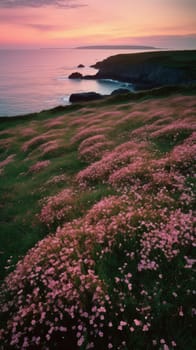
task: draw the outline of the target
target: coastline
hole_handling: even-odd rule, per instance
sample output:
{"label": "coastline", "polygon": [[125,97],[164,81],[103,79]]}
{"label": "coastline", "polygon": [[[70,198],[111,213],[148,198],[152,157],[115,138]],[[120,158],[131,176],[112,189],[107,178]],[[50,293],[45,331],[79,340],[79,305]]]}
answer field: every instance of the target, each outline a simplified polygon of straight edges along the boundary
{"label": "coastline", "polygon": [[[163,51],[147,52],[127,54],[119,54],[112,56],[91,66],[99,71],[94,75],[83,75],[79,73],[79,79],[93,80],[102,79],[109,79],[116,81],[128,83],[132,83],[136,90],[150,89],[157,87],[174,85],[191,84],[196,82],[196,50],[183,50],[171,51]],[[77,78],[77,73],[73,73],[69,78],[74,79],[75,74]]]}
{"label": "coastline", "polygon": [[79,50],[83,49],[81,50],[158,50],[161,48],[157,48],[152,46],[147,46],[129,45],[91,45],[89,46],[80,46],[75,48],[75,49]]}
{"label": "coastline", "polygon": [[[195,59],[192,65],[187,62],[185,66],[189,66],[189,74],[192,78],[187,80],[179,76],[179,70],[164,68],[159,64],[162,56],[166,54],[174,56],[176,51],[160,51],[133,53],[115,54],[109,57],[105,50],[104,54],[107,58],[92,65],[99,70],[97,74],[91,76],[91,69],[87,68],[91,66],[88,58],[89,65],[81,58],[81,62],[74,56],[74,65],[76,68],[79,63],[85,63],[86,67],[79,71],[84,74],[81,80],[68,80],[68,76],[73,71],[73,67],[68,69],[67,74],[62,65],[60,76],[53,74],[51,85],[44,86],[40,81],[47,78],[49,73],[46,68],[46,75],[37,80],[31,79],[32,73],[28,76],[28,80],[24,83],[17,83],[23,79],[16,80],[16,90],[11,90],[10,96],[6,94],[6,89],[3,89],[4,92],[1,97],[1,118],[31,114],[35,112],[39,113],[43,110],[52,109],[60,105],[65,106],[69,106],[69,99],[72,93],[88,92],[93,91],[102,95],[109,95],[116,89],[127,88],[126,84],[132,84],[133,89],[140,91],[147,90],[164,85],[168,85],[191,84],[191,81],[196,75],[193,68],[196,66]],[[141,61],[141,57],[154,56],[154,61],[149,65],[144,58],[139,67],[134,67],[130,59],[133,61],[134,57]],[[193,52],[195,55],[195,50],[178,51],[182,59],[182,63],[188,59],[183,56]],[[59,64],[64,64],[64,54],[58,54],[54,51],[53,54],[54,60],[57,54]],[[12,80],[12,77],[7,79],[5,74],[3,86],[8,86]],[[90,53],[94,50],[89,50],[87,55],[96,62],[95,55]],[[41,54],[42,63],[48,65],[45,59],[45,54]],[[29,54],[26,53],[25,59],[29,60]],[[39,52],[36,52],[36,57],[39,58]],[[112,70],[108,71],[108,64]],[[124,72],[121,66],[126,67]],[[82,57],[85,57],[85,49]],[[42,73],[39,70],[37,76]],[[36,86],[36,92],[34,92],[34,86]],[[18,95],[14,101],[13,97]],[[128,75],[126,70],[128,66]],[[68,57],[66,52],[65,58]],[[15,76],[18,77],[18,72]],[[170,81],[167,81],[169,76]],[[127,63],[127,56],[129,59]],[[28,82],[27,87],[25,84]],[[128,87],[131,91],[132,88]]]}
{"label": "coastline", "polygon": [[0,100],[0,116],[8,116],[26,114],[38,112],[44,109],[49,109],[59,105],[67,105],[69,102],[69,97],[72,92],[89,91],[96,91],[103,94],[108,94],[116,88],[117,84],[111,82],[107,83],[103,82],[91,81],[75,82],[68,80],[68,76],[81,62],[86,66],[81,71],[86,74],[93,74],[97,71],[89,67],[97,61],[98,61],[116,53],[115,49],[111,51],[105,50],[82,50],[78,51],[74,49],[58,50],[33,50],[12,51],[6,51],[0,52],[1,75],[0,88],[1,93]]}
{"label": "coastline", "polygon": [[109,104],[127,102],[143,100],[151,98],[160,97],[166,97],[175,94],[185,94],[196,95],[196,82],[195,84],[183,85],[176,85],[157,87],[145,90],[131,91],[127,93],[121,93],[114,95],[107,95],[103,96],[99,101],[81,101],[76,103],[72,103],[67,105],[59,105],[55,107],[48,109],[44,109],[38,112],[29,113],[25,114],[8,116],[0,116],[0,124],[9,120],[26,120],[26,119],[30,120],[44,118],[47,113],[57,115],[62,113],[73,112],[79,110],[82,108],[87,107],[92,105],[94,107],[99,106],[100,103],[104,103]]}

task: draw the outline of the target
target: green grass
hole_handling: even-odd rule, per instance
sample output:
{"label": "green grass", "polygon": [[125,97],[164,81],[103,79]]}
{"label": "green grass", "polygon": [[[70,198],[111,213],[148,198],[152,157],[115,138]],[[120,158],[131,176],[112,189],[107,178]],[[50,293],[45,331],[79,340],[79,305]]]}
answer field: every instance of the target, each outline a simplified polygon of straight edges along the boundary
{"label": "green grass", "polygon": [[98,69],[104,67],[104,68],[111,65],[118,65],[118,66],[122,65],[126,67],[134,64],[138,64],[151,63],[164,65],[168,67],[175,68],[182,68],[190,71],[195,74],[196,72],[195,68],[196,52],[195,50],[186,50],[184,51],[169,51],[149,52],[130,54],[121,54],[110,57],[94,65],[94,67]]}
{"label": "green grass", "polygon": [[[64,341],[61,333],[56,332],[48,345],[51,350],[65,348],[66,344],[73,344],[73,349],[77,349],[75,331],[71,326],[81,325],[80,321],[87,325],[84,344],[79,349],[86,350],[87,341],[95,341],[95,350],[108,349],[108,342],[113,342],[113,350],[152,350],[152,341],[158,342],[154,349],[164,350],[160,342],[163,337],[170,345],[173,340],[177,342],[179,350],[194,349],[191,307],[193,295],[187,291],[194,288],[192,269],[184,267],[186,256],[193,258],[192,246],[179,243],[180,251],[170,262],[159,247],[151,250],[148,258],[159,262],[159,270],[148,269],[138,270],[141,260],[143,237],[152,233],[155,227],[166,232],[168,220],[171,216],[169,223],[173,228],[173,221],[178,220],[178,209],[184,221],[180,222],[186,232],[190,226],[194,181],[192,161],[187,153],[187,162],[176,166],[170,163],[174,147],[183,145],[192,133],[192,123],[195,112],[195,87],[183,88],[173,87],[169,88],[165,87],[146,92],[115,96],[96,102],[58,108],[27,116],[0,119],[0,147],[1,151],[0,160],[0,268],[1,280],[14,270],[17,262],[26,255],[26,260],[13,274],[13,291],[9,290],[12,278],[8,276],[8,293],[2,302],[10,301],[12,306],[8,319],[19,313],[18,302],[21,294],[25,309],[30,299],[39,289],[38,296],[35,300],[36,314],[24,316],[24,325],[33,326],[34,318],[39,326],[33,328],[33,333],[45,341],[48,330],[47,321],[40,327],[39,306],[49,308],[46,319],[61,326],[67,325],[70,333]],[[108,179],[109,175],[132,164],[132,159],[113,166],[111,173],[107,174],[107,164],[100,162],[97,171],[106,166],[105,176],[93,179],[90,177],[86,185],[80,186],[77,180],[78,173],[88,168],[89,164],[81,161],[79,150],[80,141],[74,143],[72,138],[83,130],[87,131],[92,125],[94,129],[100,128],[107,141],[112,141],[112,150],[124,143],[133,142],[122,152],[136,148],[137,152],[133,164],[142,163],[142,168],[129,175],[126,186],[122,183],[116,188]],[[59,193],[66,192],[62,190],[71,190],[70,199],[57,203],[58,209],[68,209],[64,217],[55,216],[54,222],[40,221],[39,217],[48,197],[54,206]],[[107,311],[101,319],[100,315],[90,319],[99,325],[99,331],[103,329],[104,337],[98,337],[94,328],[88,322],[88,318],[80,315],[79,308],[91,314],[91,308],[105,305]],[[79,295],[77,302],[79,306],[73,319],[63,309],[63,319],[56,319],[56,307],[76,305],[75,292]],[[60,148],[45,154],[42,149],[43,143],[56,140]],[[24,152],[23,148],[25,143],[38,136],[45,135],[49,132],[48,138],[35,143]],[[104,291],[103,304],[101,297],[94,302],[95,290],[98,283],[94,276],[91,280],[93,272],[100,281],[99,288]],[[54,287],[49,286],[52,280],[55,286],[64,279],[65,290],[70,283],[73,293],[66,291],[61,300],[61,285]],[[37,172],[29,171],[37,162],[50,160],[49,165]],[[10,349],[9,341],[13,337],[9,331],[2,350]],[[147,319],[151,323],[149,333],[141,330]],[[127,321],[129,325],[120,330],[119,321]],[[10,327],[6,319],[7,315],[3,315],[1,324]],[[54,127],[49,124],[59,119],[63,123]],[[138,327],[135,323],[139,318],[143,321],[142,327]],[[182,304],[185,317],[178,316]],[[7,157],[12,154],[16,156],[6,164]],[[27,253],[39,241],[42,245]],[[156,135],[152,133],[151,126],[160,132]],[[186,180],[181,188],[181,178],[186,175]],[[154,168],[153,164],[160,161],[164,163]],[[152,318],[145,309],[150,306]],[[34,131],[33,135],[27,133],[31,127]],[[131,275],[128,289],[127,274]],[[182,199],[182,195],[188,196],[187,202]],[[172,165],[176,176],[172,179]],[[22,266],[23,271],[21,280],[19,271]],[[17,333],[23,326],[18,324]],[[31,327],[27,336],[31,337]],[[113,321],[112,329],[108,324]],[[110,302],[104,297],[109,296]],[[108,197],[105,203],[102,199]],[[175,61],[175,65],[182,63]],[[19,323],[23,321],[19,316]],[[134,332],[129,330],[134,327]],[[174,211],[176,216],[172,217]]]}
{"label": "green grass", "polygon": [[[14,262],[20,257],[49,231],[37,222],[36,216],[39,212],[40,208],[39,200],[45,196],[53,195],[59,191],[65,186],[75,186],[74,181],[74,176],[81,170],[86,167],[86,164],[79,160],[77,152],[77,144],[70,145],[71,137],[77,132],[78,126],[73,126],[69,127],[69,122],[77,119],[78,116],[97,115],[103,111],[110,111],[112,117],[112,110],[119,110],[126,118],[126,113],[130,113],[139,106],[141,102],[149,101],[161,98],[163,100],[165,95],[170,95],[183,90],[181,88],[155,89],[151,92],[110,97],[103,101],[65,107],[60,107],[52,110],[20,117],[5,118],[1,118],[0,123],[0,131],[4,131],[0,139],[5,141],[11,139],[10,144],[5,147],[0,145],[1,151],[1,161],[11,154],[16,154],[13,161],[4,167],[4,172],[0,179],[0,201],[1,217],[0,221],[1,229],[1,264],[0,271],[2,278],[7,274],[4,268],[5,262],[10,255],[14,256]],[[60,130],[65,127],[65,135],[60,137],[60,148],[53,153],[42,156],[39,150],[39,146],[43,141],[34,145],[26,152],[22,152],[21,147],[32,136],[23,136],[21,132],[26,128],[33,127],[36,133],[32,137],[40,135],[50,130],[44,126],[45,122],[52,120],[64,114],[64,124],[54,130]],[[131,132],[144,124],[142,120],[130,119],[129,121],[120,123],[115,127],[115,122],[108,135],[117,145],[124,141],[129,141]],[[93,191],[81,193],[80,204],[84,211],[105,195],[112,193],[112,191],[103,186],[98,185]],[[171,150],[175,142],[166,137],[154,141],[155,149],[165,153]],[[48,167],[37,174],[32,174],[28,172],[29,167],[37,162],[38,160],[50,159],[51,163]],[[47,181],[56,175],[60,175],[65,173],[67,177],[66,185],[63,183],[50,185],[46,185]],[[194,95],[196,88],[189,88],[189,95]],[[101,127],[109,120],[106,119],[99,123]],[[188,94],[188,89],[185,89],[183,93]],[[86,112],[86,105],[88,108]]]}

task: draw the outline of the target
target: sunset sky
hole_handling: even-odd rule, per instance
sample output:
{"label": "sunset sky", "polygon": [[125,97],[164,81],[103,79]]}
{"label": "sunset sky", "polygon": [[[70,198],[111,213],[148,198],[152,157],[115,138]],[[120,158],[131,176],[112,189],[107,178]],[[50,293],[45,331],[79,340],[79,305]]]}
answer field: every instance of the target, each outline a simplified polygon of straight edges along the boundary
{"label": "sunset sky", "polygon": [[152,45],[162,47],[172,47],[175,45],[181,48],[196,48],[196,0],[123,0],[119,1],[115,0],[0,0],[0,48],[70,47],[74,47],[78,45],[97,44],[125,44]]}

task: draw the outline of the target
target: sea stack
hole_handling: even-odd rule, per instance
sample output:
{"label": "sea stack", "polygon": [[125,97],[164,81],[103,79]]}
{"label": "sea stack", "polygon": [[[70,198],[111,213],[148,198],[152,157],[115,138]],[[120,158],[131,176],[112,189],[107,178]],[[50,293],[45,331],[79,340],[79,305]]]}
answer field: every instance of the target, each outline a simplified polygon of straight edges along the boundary
{"label": "sea stack", "polygon": [[80,73],[78,72],[74,72],[70,74],[68,78],[71,79],[82,79],[83,77],[84,76]]}

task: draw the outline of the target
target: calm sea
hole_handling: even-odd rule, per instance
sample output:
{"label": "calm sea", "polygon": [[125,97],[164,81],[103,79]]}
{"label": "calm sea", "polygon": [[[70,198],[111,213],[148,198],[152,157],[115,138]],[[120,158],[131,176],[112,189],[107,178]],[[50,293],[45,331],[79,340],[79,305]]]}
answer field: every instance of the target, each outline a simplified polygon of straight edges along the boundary
{"label": "calm sea", "polygon": [[[91,65],[109,56],[121,53],[139,52],[139,50],[114,50],[88,50],[66,49],[42,49],[38,50],[0,50],[0,116],[6,116],[19,115],[49,109],[59,105],[65,105],[69,103],[69,97],[71,93],[78,92],[94,91],[103,94],[110,94],[113,90],[126,85],[126,84],[109,81],[81,80],[69,80],[68,77],[71,72],[79,71],[85,74],[95,74],[96,70],[89,67]],[[81,63],[85,65],[85,68],[76,68]]]}

